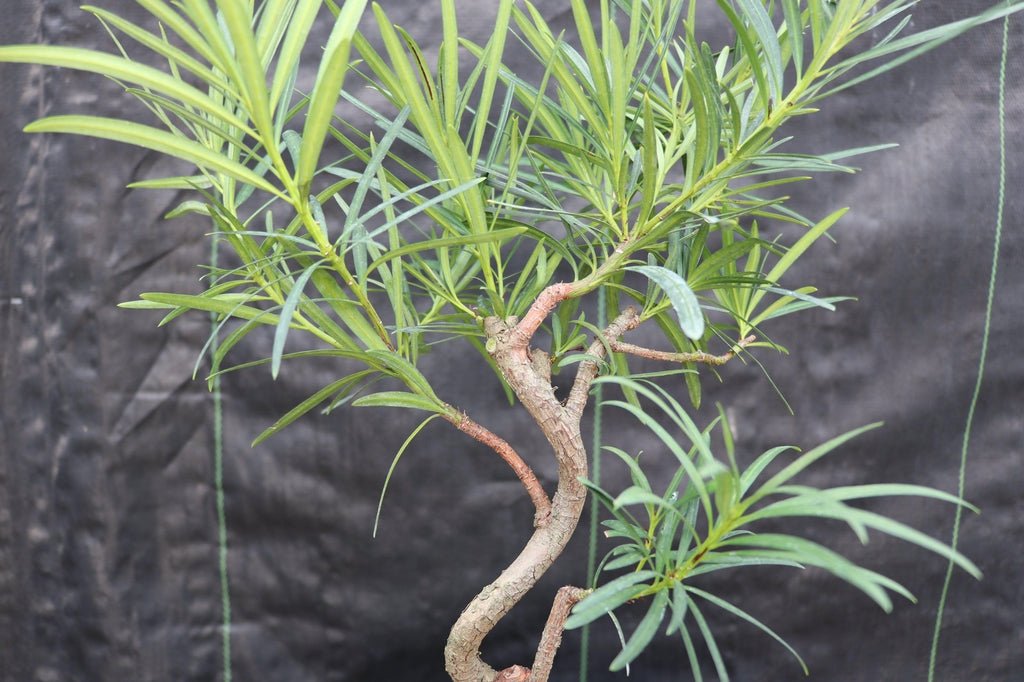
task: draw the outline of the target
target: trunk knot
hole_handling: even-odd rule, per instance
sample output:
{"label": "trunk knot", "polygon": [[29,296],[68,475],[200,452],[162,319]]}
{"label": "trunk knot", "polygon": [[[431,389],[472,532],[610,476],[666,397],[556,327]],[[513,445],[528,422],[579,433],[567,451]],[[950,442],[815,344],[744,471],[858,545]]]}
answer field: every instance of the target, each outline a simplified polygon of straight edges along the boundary
{"label": "trunk knot", "polygon": [[530,677],[531,673],[530,669],[519,665],[515,665],[500,672],[495,678],[495,682],[530,682]]}

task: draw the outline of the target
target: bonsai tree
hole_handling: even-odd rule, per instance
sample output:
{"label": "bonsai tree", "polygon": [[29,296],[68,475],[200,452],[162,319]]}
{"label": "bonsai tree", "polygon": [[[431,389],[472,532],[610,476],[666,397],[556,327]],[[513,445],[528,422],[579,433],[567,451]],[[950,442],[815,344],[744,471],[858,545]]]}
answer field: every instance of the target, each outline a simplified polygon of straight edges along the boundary
{"label": "bonsai tree", "polygon": [[[979,576],[973,562],[939,541],[852,502],[880,496],[907,495],[965,505],[955,496],[915,485],[886,484],[817,488],[796,482],[803,471],[871,426],[845,433],[804,452],[777,446],[751,459],[737,454],[724,408],[710,424],[698,425],[690,413],[703,401],[705,377],[734,358],[786,349],[770,335],[772,320],[811,308],[831,309],[842,300],[786,276],[791,267],[840,221],[845,209],[804,217],[786,205],[785,186],[821,172],[852,172],[845,160],[886,145],[820,153],[795,152],[782,127],[831,95],[872,78],[973,27],[1024,8],[1007,2],[979,16],[906,36],[913,0],[716,0],[733,31],[733,43],[713,48],[699,39],[696,0],[569,0],[574,31],[557,33],[527,0],[496,2],[493,36],[481,46],[460,35],[455,0],[441,0],[443,40],[435,59],[367,0],[138,0],[153,21],[139,25],[99,7],[87,7],[116,37],[112,54],[61,46],[2,46],[0,59],[80,69],[114,78],[152,112],[155,124],[79,115],[46,117],[27,126],[28,132],[88,135],[137,145],[191,163],[194,175],[141,180],[132,186],[195,191],[171,216],[197,212],[210,220],[215,240],[230,247],[237,262],[210,271],[204,293],[149,292],[122,307],[165,311],[164,323],[192,310],[215,314],[218,324],[207,346],[211,378],[242,367],[267,364],[274,379],[286,363],[315,357],[339,359],[340,373],[255,438],[256,445],[315,408],[378,407],[418,410],[485,444],[507,463],[533,504],[533,533],[519,555],[468,604],[452,628],[444,654],[447,673],[458,682],[548,679],[562,634],[638,601],[648,610],[611,665],[623,669],[661,632],[678,635],[699,680],[699,649],[706,649],[722,680],[728,677],[702,608],[720,607],[779,639],[768,627],[694,580],[704,573],[753,565],[824,568],[889,611],[893,594],[911,598],[907,588],[797,534],[761,531],[760,521],[802,517],[839,519],[865,542],[871,529],[913,543]],[[557,559],[576,530],[589,492],[607,509],[606,533],[615,542],[593,584],[559,589],[531,665],[495,670],[479,654],[483,640]],[[558,466],[557,488],[547,491],[521,454],[450,395],[441,395],[418,367],[420,356],[437,343],[462,343],[481,354],[510,398],[524,407],[549,444]],[[651,481],[636,453],[609,448],[630,469],[632,486],[611,492],[590,481],[581,423],[596,384],[618,392],[604,404],[623,409],[651,431],[679,464],[671,481]],[[295,88],[303,49],[326,6],[334,22],[308,93]],[[233,368],[225,361],[242,338],[266,327],[274,340],[270,357]],[[509,43],[536,59],[541,78],[533,80],[505,65]],[[377,127],[367,131],[336,115],[340,101],[363,112]],[[379,97],[363,100],[342,88],[352,78],[369,84]],[[638,345],[629,334],[643,325],[659,331],[660,344]],[[661,373],[635,374],[629,360],[639,357],[665,364]],[[805,228],[791,244],[775,234],[780,221]],[[166,63],[161,70],[130,57],[139,48]],[[559,395],[551,377],[569,372],[572,389]]]}

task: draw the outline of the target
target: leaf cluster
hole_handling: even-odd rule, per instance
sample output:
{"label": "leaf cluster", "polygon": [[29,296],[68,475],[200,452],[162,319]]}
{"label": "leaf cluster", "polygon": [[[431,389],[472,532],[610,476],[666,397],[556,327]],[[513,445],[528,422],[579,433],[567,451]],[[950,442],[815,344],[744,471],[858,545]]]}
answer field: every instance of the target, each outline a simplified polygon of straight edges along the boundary
{"label": "leaf cluster", "polygon": [[[350,400],[368,379],[391,377],[411,395],[388,403],[448,412],[416,368],[419,356],[440,340],[464,339],[487,358],[481,325],[487,315],[523,315],[546,285],[567,276],[574,288],[552,325],[554,365],[578,361],[580,341],[591,329],[579,301],[600,286],[608,288],[609,314],[636,303],[677,351],[705,350],[714,339],[742,338],[775,317],[814,306],[832,307],[837,298],[816,298],[814,286],[782,287],[785,272],[842,216],[841,210],[818,222],[792,212],[778,189],[816,172],[853,171],[842,160],[877,147],[814,155],[781,152],[780,127],[833,93],[877,75],[975,25],[1019,8],[1006,6],[949,26],[904,36],[912,0],[716,0],[734,30],[734,42],[714,50],[697,37],[698,3],[685,0],[570,0],[572,32],[557,31],[530,1],[499,0],[491,39],[478,45],[461,34],[455,0],[442,0],[442,42],[434,59],[376,3],[370,10],[374,33],[357,30],[368,2],[308,0],[139,0],[151,24],[135,23],[100,7],[84,7],[108,27],[117,53],[56,46],[0,46],[0,60],[30,62],[94,72],[114,79],[149,109],[158,125],[94,116],[53,116],[33,122],[28,131],[93,135],[151,149],[195,165],[196,175],[138,181],[133,187],[193,189],[199,193],[170,214],[202,213],[240,261],[239,268],[214,270],[203,293],[146,293],[126,307],[167,309],[166,321],[192,309],[218,315],[223,343],[208,343],[214,376],[243,336],[266,325],[274,330],[269,366],[275,378],[284,360],[331,354],[366,367],[325,386],[274,427],[278,428],[320,401]],[[295,88],[305,46],[325,5],[335,18],[309,94]],[[532,81],[503,63],[510,42],[534,56],[543,75]],[[794,245],[764,237],[757,221],[789,221],[808,228]],[[355,77],[390,103],[382,109],[342,87]],[[371,131],[334,115],[340,102],[371,120]],[[884,37],[866,50],[848,51],[849,44],[883,30]],[[292,331],[300,332],[310,350],[284,352]],[[693,401],[699,402],[701,382],[691,373],[687,379]],[[619,373],[629,373],[620,354],[612,362]],[[640,287],[629,272],[643,274],[650,286]]]}
{"label": "leaf cluster", "polygon": [[[634,392],[644,400],[642,408],[623,400],[609,400],[604,404],[624,410],[655,434],[679,465],[666,489],[656,493],[636,458],[615,447],[605,447],[627,466],[633,484],[615,496],[588,480],[587,486],[612,517],[602,523],[614,544],[601,563],[600,572],[627,572],[601,585],[574,607],[565,627],[581,627],[634,601],[648,599],[647,612],[610,666],[615,670],[624,668],[640,654],[659,631],[680,637],[697,680],[701,676],[693,630],[700,634],[721,680],[729,679],[723,661],[700,607],[711,604],[763,630],[787,648],[807,671],[798,654],[771,628],[728,601],[697,586],[694,579],[707,573],[753,566],[812,567],[823,569],[861,591],[888,613],[893,607],[890,593],[914,600],[912,594],[898,582],[860,565],[820,544],[797,534],[758,530],[763,522],[802,518],[829,519],[845,523],[865,546],[871,530],[900,539],[948,559],[976,578],[981,573],[969,559],[938,541],[902,523],[852,503],[880,497],[908,496],[970,506],[955,496],[926,487],[907,484],[869,484],[821,489],[799,484],[793,479],[852,439],[880,425],[874,424],[845,433],[804,452],[788,446],[770,448],[741,470],[724,410],[707,428],[699,429],[682,405],[667,391],[653,382],[609,376],[598,381]],[[714,431],[720,432],[724,456],[715,454]]]}

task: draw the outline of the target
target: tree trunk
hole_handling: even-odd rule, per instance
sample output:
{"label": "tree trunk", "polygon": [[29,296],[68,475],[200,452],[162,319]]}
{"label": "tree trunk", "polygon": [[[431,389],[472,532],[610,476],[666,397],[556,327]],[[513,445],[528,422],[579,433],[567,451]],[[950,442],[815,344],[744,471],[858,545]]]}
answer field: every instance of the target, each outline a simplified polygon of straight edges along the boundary
{"label": "tree trunk", "polygon": [[[496,318],[489,318],[486,327],[488,338],[494,341],[492,355],[512,389],[539,426],[553,449],[559,466],[558,486],[552,501],[550,516],[537,520],[536,530],[514,562],[477,595],[464,610],[451,631],[445,651],[446,669],[454,682],[496,682],[500,673],[480,659],[479,646],[494,626],[528,592],[562,552],[576,528],[586,501],[586,490],[578,479],[587,475],[587,455],[580,430],[580,420],[556,399],[550,380],[537,369],[525,344],[513,337],[511,325]],[[522,678],[526,671],[518,666],[505,672]],[[506,675],[505,679],[517,679]]]}

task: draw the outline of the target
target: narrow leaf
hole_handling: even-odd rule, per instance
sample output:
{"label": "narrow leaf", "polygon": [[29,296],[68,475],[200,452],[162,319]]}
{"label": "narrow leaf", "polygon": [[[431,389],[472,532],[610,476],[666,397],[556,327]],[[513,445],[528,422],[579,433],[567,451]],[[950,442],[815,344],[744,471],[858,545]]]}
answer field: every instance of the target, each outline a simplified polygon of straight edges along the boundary
{"label": "narrow leaf", "polygon": [[296,280],[289,293],[282,307],[279,320],[276,328],[273,342],[271,368],[272,377],[276,379],[279,373],[282,355],[292,318],[302,297],[305,286],[314,272],[321,266],[321,262],[316,262],[305,269]]}
{"label": "narrow leaf", "polygon": [[83,135],[122,142],[160,152],[189,162],[206,169],[219,172],[247,184],[251,184],[271,194],[282,196],[280,191],[252,170],[213,151],[206,147],[191,140],[162,130],[128,121],[102,117],[74,115],[60,115],[41,119],[27,125],[24,131],[32,133],[62,133]]}
{"label": "narrow leaf", "polygon": [[372,537],[376,537],[381,512],[385,496],[392,476],[402,456],[410,444],[426,425],[436,418],[441,414],[433,414],[420,423],[405,440],[395,455],[387,473],[381,492],[376,512],[372,534]]}
{"label": "narrow leaf", "polygon": [[313,176],[316,170],[321,152],[348,68],[348,59],[351,42],[368,0],[347,0],[338,16],[324,52],[313,88],[304,129],[302,134],[303,142],[295,178],[300,194],[308,195]]}
{"label": "narrow leaf", "polygon": [[705,321],[703,312],[695,295],[686,282],[680,275],[666,268],[660,266],[646,265],[626,268],[644,275],[661,288],[665,292],[679,319],[680,325],[685,335],[692,340],[698,340],[703,336],[705,329]]}

